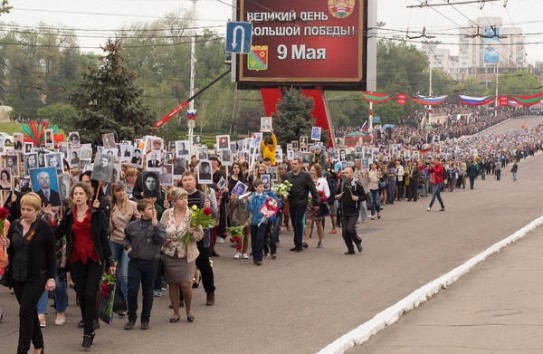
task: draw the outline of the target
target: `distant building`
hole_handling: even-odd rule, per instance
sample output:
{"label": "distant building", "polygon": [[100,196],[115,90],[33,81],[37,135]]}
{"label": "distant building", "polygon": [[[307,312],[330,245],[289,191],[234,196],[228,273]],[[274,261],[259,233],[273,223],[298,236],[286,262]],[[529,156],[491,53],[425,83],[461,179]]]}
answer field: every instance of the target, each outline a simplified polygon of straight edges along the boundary
{"label": "distant building", "polygon": [[532,70],[533,66],[529,68],[526,62],[525,37],[521,28],[503,26],[502,18],[497,17],[476,18],[475,23],[471,22],[461,29],[459,35],[459,56],[450,55],[450,50],[445,48],[438,48],[439,42],[431,42],[424,45],[422,50],[427,53],[432,66],[443,70],[456,80],[464,80],[470,78],[475,78],[482,82],[495,81],[495,71],[497,66],[500,72],[504,72],[523,69]]}

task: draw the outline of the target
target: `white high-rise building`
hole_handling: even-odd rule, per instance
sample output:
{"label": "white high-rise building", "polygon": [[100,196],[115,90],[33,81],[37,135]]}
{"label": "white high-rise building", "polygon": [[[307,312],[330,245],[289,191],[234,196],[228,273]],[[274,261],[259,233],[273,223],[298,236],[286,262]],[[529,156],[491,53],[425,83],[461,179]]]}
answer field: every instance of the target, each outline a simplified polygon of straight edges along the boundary
{"label": "white high-rise building", "polygon": [[[471,23],[460,31],[459,60],[460,79],[472,77],[477,77],[479,73],[486,72],[497,65],[500,69],[520,69],[526,67],[525,59],[526,53],[524,47],[525,38],[521,28],[515,27],[504,27],[501,17],[485,17],[476,19],[475,24]],[[484,38],[490,35],[496,37],[490,38]]]}

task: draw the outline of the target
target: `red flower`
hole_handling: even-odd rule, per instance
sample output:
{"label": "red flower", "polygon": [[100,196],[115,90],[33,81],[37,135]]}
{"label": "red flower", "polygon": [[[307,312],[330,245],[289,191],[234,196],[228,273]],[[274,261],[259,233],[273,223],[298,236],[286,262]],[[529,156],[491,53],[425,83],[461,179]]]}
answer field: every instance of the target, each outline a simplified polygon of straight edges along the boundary
{"label": "red flower", "polygon": [[3,220],[4,220],[8,217],[9,213],[8,209],[2,207],[1,209],[0,207],[0,219]]}
{"label": "red flower", "polygon": [[207,216],[211,215],[212,213],[211,209],[209,208],[204,208],[203,210],[203,214]]}

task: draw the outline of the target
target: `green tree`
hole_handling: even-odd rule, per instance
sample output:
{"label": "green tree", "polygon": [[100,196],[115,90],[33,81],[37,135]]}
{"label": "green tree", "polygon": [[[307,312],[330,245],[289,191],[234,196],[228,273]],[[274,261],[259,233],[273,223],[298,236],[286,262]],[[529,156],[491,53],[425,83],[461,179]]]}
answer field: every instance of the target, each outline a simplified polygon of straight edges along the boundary
{"label": "green tree", "polygon": [[[499,94],[516,96],[521,95],[532,95],[541,92],[541,80],[537,76],[525,71],[515,71],[517,72],[500,73],[499,80]],[[495,81],[489,89],[491,95],[495,95]]]}
{"label": "green tree", "polygon": [[66,130],[77,129],[74,123],[78,120],[76,118],[78,114],[77,110],[73,106],[69,104],[63,103],[55,103],[44,107],[39,109],[37,113],[38,117],[46,119],[53,124],[57,125]]}
{"label": "green tree", "polygon": [[9,1],[7,0],[2,0],[0,4],[0,14],[5,13],[9,13],[10,11],[13,7],[9,6]]}
{"label": "green tree", "polygon": [[125,139],[130,140],[138,136],[144,135],[151,131],[154,116],[142,101],[142,90],[134,85],[135,74],[127,71],[123,64],[123,59],[120,53],[122,44],[117,40],[109,40],[103,50],[106,54],[102,61],[102,65],[98,68],[89,67],[88,71],[83,74],[83,79],[77,90],[71,97],[72,104],[78,111],[80,117],[75,123],[84,141],[100,144],[102,133],[116,132],[118,140]]}
{"label": "green tree", "polygon": [[314,105],[312,100],[303,96],[299,90],[292,88],[283,92],[283,99],[277,104],[277,113],[274,117],[274,131],[277,135],[278,141],[282,146],[294,140],[299,140],[300,136],[310,136],[312,127],[314,124],[314,119],[311,113]]}

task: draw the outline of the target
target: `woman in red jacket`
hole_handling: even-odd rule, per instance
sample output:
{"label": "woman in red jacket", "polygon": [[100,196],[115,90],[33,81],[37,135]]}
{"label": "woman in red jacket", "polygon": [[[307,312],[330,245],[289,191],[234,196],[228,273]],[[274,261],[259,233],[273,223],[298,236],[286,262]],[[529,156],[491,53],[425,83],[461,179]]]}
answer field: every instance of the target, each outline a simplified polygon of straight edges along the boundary
{"label": "woman in red jacket", "polygon": [[444,178],[444,168],[440,161],[436,158],[433,158],[431,163],[427,171],[431,174],[431,180],[434,185],[434,190],[432,198],[427,211],[430,212],[436,198],[439,202],[441,207],[438,211],[445,211],[445,206],[441,197],[440,193],[443,188]]}

